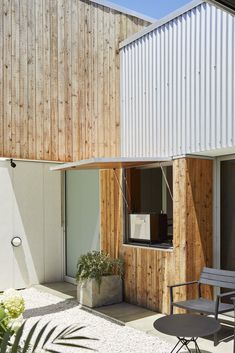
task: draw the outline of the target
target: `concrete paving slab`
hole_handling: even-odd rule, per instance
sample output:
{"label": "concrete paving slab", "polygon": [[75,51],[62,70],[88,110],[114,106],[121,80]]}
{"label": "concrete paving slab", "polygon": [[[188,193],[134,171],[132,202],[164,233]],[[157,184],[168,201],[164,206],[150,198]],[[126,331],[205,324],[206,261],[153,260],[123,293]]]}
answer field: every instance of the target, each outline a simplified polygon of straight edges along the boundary
{"label": "concrete paving slab", "polygon": [[34,287],[39,289],[39,290],[53,294],[58,296],[63,299],[74,299],[76,296],[76,286],[69,283],[60,282],[56,283],[50,283],[39,285],[35,285]]}
{"label": "concrete paving slab", "polygon": [[[177,338],[160,333],[153,328],[153,324],[155,320],[163,316],[163,314],[159,313],[137,306],[126,303],[123,303],[96,308],[92,309],[92,311],[99,313],[118,321],[122,322],[126,325],[136,329],[140,331],[144,331],[150,335],[155,336],[166,342],[173,344],[177,344]],[[213,342],[213,336],[205,339],[198,339],[198,344],[202,353],[233,353],[233,327],[224,324],[220,333],[219,338],[224,340],[215,348]],[[48,284],[35,286],[35,287],[53,294],[65,299],[74,299],[76,296],[76,286],[69,283],[50,283]],[[187,352],[182,350],[180,353]]]}
{"label": "concrete paving slab", "polygon": [[103,313],[126,323],[151,316],[156,313],[150,310],[133,305],[123,302],[123,303],[112,305],[102,307],[98,308],[94,308],[94,310],[99,311],[97,312]]}

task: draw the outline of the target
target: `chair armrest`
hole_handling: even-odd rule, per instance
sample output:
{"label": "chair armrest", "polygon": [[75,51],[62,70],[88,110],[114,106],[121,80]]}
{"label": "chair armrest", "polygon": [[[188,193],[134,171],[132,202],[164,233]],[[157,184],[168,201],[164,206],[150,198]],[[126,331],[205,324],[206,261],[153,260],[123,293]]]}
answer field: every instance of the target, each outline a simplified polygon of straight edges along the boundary
{"label": "chair armrest", "polygon": [[216,320],[218,318],[218,314],[220,299],[224,297],[229,297],[227,296],[235,295],[235,291],[230,291],[232,292],[229,292],[221,294],[217,294],[216,298],[215,311],[215,316]]}
{"label": "chair armrest", "polygon": [[197,281],[192,281],[190,282],[180,283],[173,285],[169,285],[166,287],[171,288],[182,286],[194,284],[197,284],[199,282]]}
{"label": "chair armrest", "polygon": [[[221,293],[223,294],[218,294],[217,297],[221,298],[233,295],[235,295],[235,291],[230,291],[232,292]],[[235,299],[235,297],[232,298]]]}
{"label": "chair armrest", "polygon": [[180,283],[173,285],[168,285],[167,287],[169,288],[170,292],[170,304],[171,312],[169,313],[173,314],[173,304],[174,306],[173,297],[173,288],[177,287],[190,285],[193,284],[197,284],[200,282],[196,281],[192,281],[190,282]]}

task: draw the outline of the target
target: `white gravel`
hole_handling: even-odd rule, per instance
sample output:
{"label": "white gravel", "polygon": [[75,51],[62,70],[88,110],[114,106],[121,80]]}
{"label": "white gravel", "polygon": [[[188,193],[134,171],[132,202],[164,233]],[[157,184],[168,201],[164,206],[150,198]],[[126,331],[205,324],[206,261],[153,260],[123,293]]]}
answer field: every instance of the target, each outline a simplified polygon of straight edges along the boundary
{"label": "white gravel", "polygon": [[[46,323],[44,322],[50,321],[54,324],[58,324],[60,328],[76,323],[80,326],[86,326],[78,333],[85,336],[98,339],[96,340],[87,340],[79,341],[79,343],[89,347],[101,353],[167,353],[171,351],[172,347],[171,345],[158,339],[157,337],[146,334],[142,332],[126,326],[122,326],[83,310],[79,306],[76,300],[64,300],[58,297],[48,293],[42,292],[34,288],[30,288],[21,291],[26,303],[26,310],[24,316],[27,320],[27,328],[31,327],[34,322],[41,318],[40,326]],[[82,352],[90,352],[87,350],[68,347],[63,347],[58,350],[65,353]]]}

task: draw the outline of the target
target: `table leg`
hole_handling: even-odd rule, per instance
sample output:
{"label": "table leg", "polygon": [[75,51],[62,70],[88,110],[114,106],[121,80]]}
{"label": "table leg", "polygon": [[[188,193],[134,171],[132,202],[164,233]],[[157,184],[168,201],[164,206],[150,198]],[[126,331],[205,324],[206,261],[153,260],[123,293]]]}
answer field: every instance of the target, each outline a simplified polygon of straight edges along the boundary
{"label": "table leg", "polygon": [[[181,342],[181,341],[178,337],[178,341],[179,340],[170,353],[173,353],[177,347]],[[181,349],[182,348],[182,344],[180,348]]]}
{"label": "table leg", "polygon": [[197,343],[197,339],[198,338],[194,339],[195,345],[196,353],[201,353],[201,352]]}
{"label": "table leg", "polygon": [[[201,353],[201,352],[197,343],[197,339],[199,338],[184,339],[186,338],[176,337],[178,338],[178,342],[177,343],[171,352],[172,353],[174,352],[176,353],[180,352],[180,351],[183,347],[187,348],[188,352],[191,353],[191,351],[188,346],[190,342],[193,342],[195,346],[195,353]],[[179,345],[180,344],[181,344],[180,348],[178,348]],[[176,352],[175,351],[176,349],[177,347],[178,349]]]}
{"label": "table leg", "polygon": [[188,340],[184,338],[177,337],[179,341],[178,342],[175,346],[171,352],[172,353],[174,352],[180,343],[181,343],[181,345],[179,349],[174,353],[176,353],[180,352],[180,350],[184,347],[186,347],[189,353],[191,353],[190,348],[189,350],[188,345],[192,340],[193,339]]}

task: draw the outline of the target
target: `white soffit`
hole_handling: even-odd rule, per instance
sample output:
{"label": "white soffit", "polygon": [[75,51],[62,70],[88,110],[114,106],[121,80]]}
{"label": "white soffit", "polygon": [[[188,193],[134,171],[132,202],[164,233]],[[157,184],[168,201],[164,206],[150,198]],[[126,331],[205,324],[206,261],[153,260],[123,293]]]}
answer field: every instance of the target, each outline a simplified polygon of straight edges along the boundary
{"label": "white soffit", "polygon": [[51,171],[55,171],[78,170],[94,170],[101,169],[105,170],[110,169],[129,168],[136,167],[141,167],[158,163],[168,162],[172,160],[171,158],[145,157],[139,157],[133,158],[125,157],[119,158],[94,158],[72,162],[66,163],[50,168]]}
{"label": "white soffit", "polygon": [[235,1],[233,0],[204,0],[207,1],[209,3],[222,7],[223,9],[232,13],[233,14],[235,14]]}

